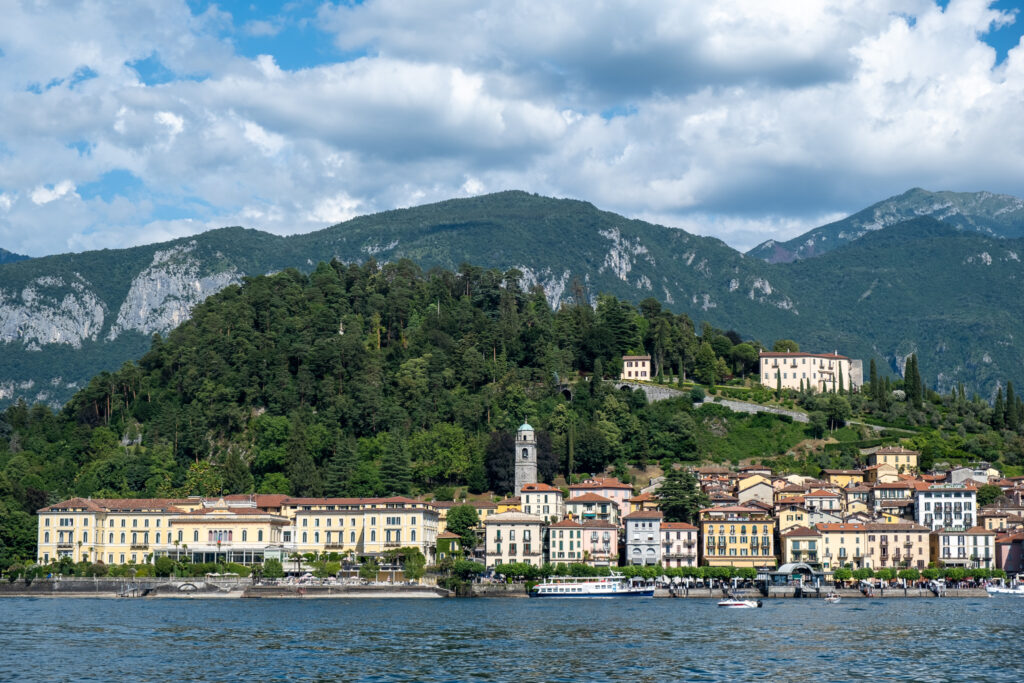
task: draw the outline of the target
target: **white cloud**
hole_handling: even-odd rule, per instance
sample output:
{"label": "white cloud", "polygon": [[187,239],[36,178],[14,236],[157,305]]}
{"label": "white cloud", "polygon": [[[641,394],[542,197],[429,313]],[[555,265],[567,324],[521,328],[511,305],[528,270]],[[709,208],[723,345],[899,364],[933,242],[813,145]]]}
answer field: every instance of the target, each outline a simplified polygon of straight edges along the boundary
{"label": "white cloud", "polygon": [[30,197],[33,202],[38,205],[44,205],[54,201],[74,192],[76,188],[75,184],[69,180],[63,180],[50,187],[40,186],[32,190]]}
{"label": "white cloud", "polygon": [[[1018,112],[1024,95],[1024,49],[1016,47],[1001,65],[978,35],[1010,19],[977,0],[953,0],[943,12],[928,0],[795,0],[786,3],[668,0],[631,4],[448,0],[437,6],[385,0],[320,7],[317,19],[344,49],[366,57],[289,71],[270,53],[247,59],[233,52],[231,32],[271,38],[281,22],[262,16],[236,29],[216,7],[194,16],[185,1],[126,1],[52,6],[14,5],[0,25],[5,68],[0,73],[0,247],[35,255],[76,248],[123,245],[235,223],[282,233],[316,229],[361,213],[510,188],[589,200],[600,207],[716,236],[744,249],[770,237],[783,239],[915,185],[935,189],[986,189],[1024,195],[1024,128]],[[76,193],[113,170],[128,171],[143,182],[142,201],[83,199]],[[173,75],[168,83],[148,87],[130,63],[155,59]],[[160,221],[161,207],[193,215],[192,220]],[[75,81],[86,67],[97,76]]]}

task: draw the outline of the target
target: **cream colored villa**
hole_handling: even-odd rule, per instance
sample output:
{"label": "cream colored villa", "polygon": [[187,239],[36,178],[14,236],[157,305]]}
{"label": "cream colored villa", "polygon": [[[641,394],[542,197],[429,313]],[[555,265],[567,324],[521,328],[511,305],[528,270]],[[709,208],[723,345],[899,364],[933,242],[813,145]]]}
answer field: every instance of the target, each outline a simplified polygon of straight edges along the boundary
{"label": "cream colored villa", "polygon": [[101,561],[107,564],[148,563],[160,556],[188,557],[195,562],[221,560],[247,564],[258,563],[269,557],[285,558],[292,553],[349,553],[358,556],[378,556],[392,548],[417,546],[430,562],[434,562],[439,512],[425,503],[406,498],[290,498],[286,496],[258,494],[211,499],[91,499],[75,498],[38,510],[38,562],[47,563],[65,556],[75,561]]}
{"label": "cream colored villa", "polygon": [[651,356],[647,355],[622,356],[622,370],[620,376],[620,380],[624,381],[633,380],[651,380]]}
{"label": "cream colored villa", "polygon": [[860,360],[855,360],[836,354],[816,354],[800,352],[760,352],[760,378],[763,386],[774,389],[781,385],[782,389],[800,390],[801,386],[808,387],[817,392],[837,392],[841,385],[846,390],[858,390],[862,382],[862,364]]}

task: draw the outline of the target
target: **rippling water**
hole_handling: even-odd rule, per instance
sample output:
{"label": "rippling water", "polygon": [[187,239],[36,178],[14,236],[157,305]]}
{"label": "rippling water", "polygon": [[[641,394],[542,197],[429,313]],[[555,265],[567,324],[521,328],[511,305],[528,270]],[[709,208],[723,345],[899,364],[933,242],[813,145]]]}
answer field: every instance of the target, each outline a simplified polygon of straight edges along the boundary
{"label": "rippling water", "polygon": [[1021,645],[1024,632],[1024,598],[967,599],[849,600],[829,607],[816,600],[772,600],[759,610],[723,610],[706,600],[316,600],[127,600],[19,598],[0,600],[0,680],[92,681],[233,680],[410,680],[563,681],[619,679],[717,681],[748,680],[792,681],[873,679],[927,681],[977,680],[1018,681],[1024,679]]}

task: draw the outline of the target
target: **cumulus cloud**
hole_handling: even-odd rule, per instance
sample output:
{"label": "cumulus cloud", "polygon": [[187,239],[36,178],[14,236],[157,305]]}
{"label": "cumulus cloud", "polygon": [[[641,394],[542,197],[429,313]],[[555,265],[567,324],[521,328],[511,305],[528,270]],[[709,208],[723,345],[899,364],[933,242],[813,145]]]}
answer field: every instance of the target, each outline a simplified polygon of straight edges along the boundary
{"label": "cumulus cloud", "polygon": [[[195,15],[185,1],[125,0],[111,3],[71,2],[58,7],[16,2],[0,25],[0,117],[0,247],[31,254],[141,243],[234,223],[284,233],[313,230],[361,213],[510,188],[588,200],[603,208],[718,237],[744,249],[770,237],[784,239],[911,187],[1024,193],[1024,129],[1018,118],[1024,90],[1024,49],[1014,47],[1000,65],[984,34],[1015,19],[980,0],[953,0],[944,11],[928,0],[796,0],[789,2],[670,0],[625,4],[447,0],[426,5],[385,0],[321,5],[306,21],[329,33],[341,56],[299,69],[282,69],[272,52],[246,58],[235,48],[235,37],[284,35],[276,17],[237,20],[215,6]],[[130,200],[115,190],[96,197],[82,189],[122,170],[142,183]],[[171,76],[147,84],[144,60],[158,64]]]}

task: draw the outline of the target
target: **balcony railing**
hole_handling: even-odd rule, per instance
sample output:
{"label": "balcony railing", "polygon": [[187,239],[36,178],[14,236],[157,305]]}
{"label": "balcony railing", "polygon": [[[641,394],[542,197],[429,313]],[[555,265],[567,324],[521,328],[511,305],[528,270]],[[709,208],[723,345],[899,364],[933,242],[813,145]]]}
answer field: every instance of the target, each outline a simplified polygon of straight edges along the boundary
{"label": "balcony railing", "polygon": [[336,542],[333,542],[325,544],[325,549],[341,549],[345,547],[345,543]]}
{"label": "balcony railing", "polygon": [[384,547],[401,547],[402,543],[400,541],[388,540],[383,543]]}
{"label": "balcony railing", "polygon": [[58,543],[57,546],[58,549],[72,549],[74,548],[74,544],[72,543]]}
{"label": "balcony railing", "polygon": [[149,545],[147,544],[133,544],[130,546],[130,550],[147,550],[149,549]]}

